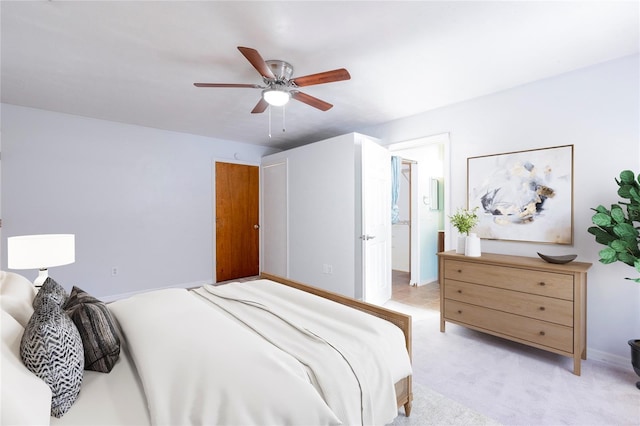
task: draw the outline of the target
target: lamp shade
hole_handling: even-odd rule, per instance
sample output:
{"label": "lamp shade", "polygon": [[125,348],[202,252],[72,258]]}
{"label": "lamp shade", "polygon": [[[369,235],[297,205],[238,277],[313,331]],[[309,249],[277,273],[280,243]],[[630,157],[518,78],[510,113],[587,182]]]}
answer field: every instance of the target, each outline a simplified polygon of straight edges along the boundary
{"label": "lamp shade", "polygon": [[8,269],[45,269],[51,267],[70,264],[75,262],[75,234],[44,234],[42,235],[32,235],[9,237],[7,249],[8,253]]}

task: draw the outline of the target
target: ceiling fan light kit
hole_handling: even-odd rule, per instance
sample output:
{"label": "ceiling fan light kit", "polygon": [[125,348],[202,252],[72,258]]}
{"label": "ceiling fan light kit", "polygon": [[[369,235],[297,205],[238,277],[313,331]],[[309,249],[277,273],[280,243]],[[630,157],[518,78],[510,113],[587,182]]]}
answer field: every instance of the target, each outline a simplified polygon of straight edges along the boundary
{"label": "ceiling fan light kit", "polygon": [[291,97],[290,93],[284,89],[276,88],[271,89],[267,89],[263,90],[262,95],[264,99],[269,105],[276,106],[283,106],[288,103]]}
{"label": "ceiling fan light kit", "polygon": [[255,84],[213,83],[193,83],[197,87],[256,88],[262,89],[262,96],[251,113],[263,113],[269,105],[276,106],[284,106],[291,98],[323,111],[330,109],[333,105],[298,90],[296,88],[351,79],[347,70],[343,68],[300,77],[292,78],[293,72],[293,67],[290,63],[280,60],[264,60],[257,50],[251,48],[238,46],[238,49],[258,72],[263,78],[264,86]]}

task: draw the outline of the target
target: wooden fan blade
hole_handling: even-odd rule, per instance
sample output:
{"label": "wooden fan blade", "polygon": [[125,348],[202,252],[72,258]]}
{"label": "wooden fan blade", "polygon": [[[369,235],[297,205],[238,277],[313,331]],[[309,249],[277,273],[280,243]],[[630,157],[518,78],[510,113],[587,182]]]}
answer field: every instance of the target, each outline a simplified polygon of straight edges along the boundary
{"label": "wooden fan blade", "polygon": [[239,50],[252,65],[263,77],[271,79],[275,79],[275,76],[257,50],[251,48],[238,46]]}
{"label": "wooden fan blade", "polygon": [[269,105],[264,99],[264,98],[261,97],[259,101],[251,112],[252,114],[264,112]]}
{"label": "wooden fan blade", "polygon": [[351,78],[347,70],[343,68],[334,70],[310,75],[295,78],[291,80],[294,83],[299,87],[321,84],[339,81],[348,80]]}
{"label": "wooden fan blade", "polygon": [[326,111],[333,107],[333,105],[314,97],[304,93],[297,91],[291,91],[291,96],[292,98],[316,108],[321,110]]}
{"label": "wooden fan blade", "polygon": [[194,86],[199,87],[208,87],[231,88],[263,88],[262,86],[255,84],[237,84],[215,83],[194,83]]}

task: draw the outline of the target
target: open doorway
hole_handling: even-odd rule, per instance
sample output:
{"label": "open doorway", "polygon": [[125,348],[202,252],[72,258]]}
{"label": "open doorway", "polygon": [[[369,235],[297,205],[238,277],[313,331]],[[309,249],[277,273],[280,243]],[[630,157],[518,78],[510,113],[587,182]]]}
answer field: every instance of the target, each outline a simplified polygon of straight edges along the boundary
{"label": "open doorway", "polygon": [[[437,242],[442,240],[442,233],[445,228],[448,211],[449,161],[449,134],[442,134],[393,144],[388,147],[392,155],[398,156],[404,160],[400,175],[401,187],[398,195],[399,209],[405,209],[405,214],[399,213],[400,220],[393,226],[394,230],[392,249],[394,288],[394,294],[399,283],[405,287],[433,285],[436,290],[435,296],[431,294],[433,308],[437,308],[435,302],[438,298],[437,285],[438,270],[437,253],[441,248]],[[410,250],[410,242],[413,234],[419,248],[418,252]],[[411,265],[418,270],[416,279],[411,278]],[[419,229],[417,234],[411,232],[412,227]],[[408,216],[413,218],[406,221]],[[406,296],[410,294],[407,289]],[[421,288],[421,292],[427,291]]]}
{"label": "open doorway", "polygon": [[396,156],[397,169],[393,171],[395,186],[394,192],[396,197],[395,208],[392,224],[392,272],[394,282],[402,281],[412,285],[418,285],[420,277],[419,259],[420,255],[420,224],[418,218],[419,207],[414,200],[418,198],[419,182],[419,166],[416,160]]}

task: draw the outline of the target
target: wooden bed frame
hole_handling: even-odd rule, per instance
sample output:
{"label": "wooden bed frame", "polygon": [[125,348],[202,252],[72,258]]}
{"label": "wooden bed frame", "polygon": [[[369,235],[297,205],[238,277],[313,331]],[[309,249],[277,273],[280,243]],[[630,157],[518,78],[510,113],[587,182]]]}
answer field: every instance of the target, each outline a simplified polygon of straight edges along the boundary
{"label": "wooden bed frame", "polygon": [[[336,302],[359,310],[391,322],[400,328],[404,334],[405,338],[405,343],[410,359],[412,355],[411,348],[412,336],[411,323],[411,316],[394,311],[378,306],[305,284],[278,276],[265,273],[261,273],[260,277],[286,285]],[[408,417],[411,411],[413,395],[412,392],[412,376],[408,376],[395,384],[398,407],[404,406],[405,414]]]}

